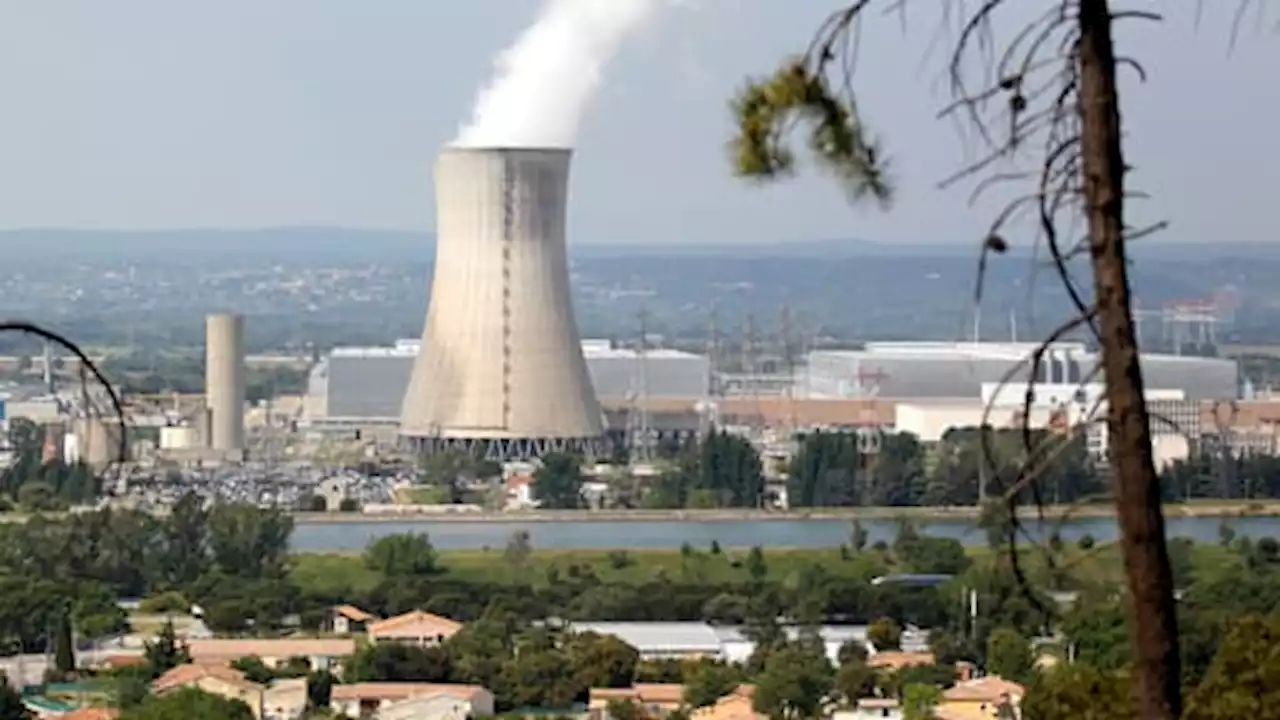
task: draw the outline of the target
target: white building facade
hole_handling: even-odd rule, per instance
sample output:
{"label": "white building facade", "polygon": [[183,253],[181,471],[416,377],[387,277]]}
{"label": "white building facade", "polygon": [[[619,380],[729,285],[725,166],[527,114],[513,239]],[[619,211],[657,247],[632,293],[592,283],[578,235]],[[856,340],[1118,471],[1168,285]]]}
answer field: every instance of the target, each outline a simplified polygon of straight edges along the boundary
{"label": "white building facade", "polygon": [[[898,400],[957,398],[970,399],[980,396],[983,385],[1004,382],[1023,388],[1033,375],[1030,359],[1040,346],[1033,343],[904,342],[900,343],[867,343],[862,350],[815,350],[808,355],[805,388],[809,396],[819,398],[879,397]],[[1230,359],[1143,354],[1141,360],[1147,387],[1182,391],[1187,400],[1229,399],[1239,396],[1239,365]],[[1099,380],[1098,354],[1081,343],[1067,342],[1054,344],[1044,355],[1033,377],[1038,384],[1080,385]]]}

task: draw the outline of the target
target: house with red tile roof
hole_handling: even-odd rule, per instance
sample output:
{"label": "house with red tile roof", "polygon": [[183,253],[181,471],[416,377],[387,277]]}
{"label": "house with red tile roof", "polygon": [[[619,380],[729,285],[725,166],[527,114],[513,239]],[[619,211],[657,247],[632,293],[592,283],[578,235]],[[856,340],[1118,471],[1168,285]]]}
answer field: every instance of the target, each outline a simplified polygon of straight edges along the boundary
{"label": "house with red tile roof", "polygon": [[680,708],[683,704],[685,685],[677,683],[636,683],[630,687],[616,688],[593,688],[589,689],[588,717],[594,720],[609,720],[608,708],[610,703],[615,702],[631,703],[639,707],[644,717],[662,717]]}
{"label": "house with red tile roof", "polygon": [[335,634],[341,635],[358,634],[366,632],[369,623],[377,621],[378,617],[362,609],[350,604],[344,604],[333,607],[328,622],[328,630]]}
{"label": "house with red tile roof", "polygon": [[430,646],[440,644],[461,630],[464,625],[445,617],[420,610],[416,610],[398,616],[370,623],[367,627],[367,637],[374,642],[397,642],[414,644],[420,646]]}
{"label": "house with red tile roof", "polygon": [[[367,717],[376,713],[380,718],[385,713],[394,715],[397,707],[405,708],[410,701],[424,702],[431,699],[440,699],[451,701],[450,705],[460,704],[466,707],[461,717],[475,717],[488,716],[494,713],[494,696],[489,690],[477,685],[407,682],[363,682],[334,685],[331,691],[330,706],[334,712],[353,717]],[[405,717],[422,717],[411,713]]]}
{"label": "house with red tile roof", "polygon": [[255,718],[262,718],[265,687],[246,679],[243,673],[228,666],[214,663],[194,663],[175,666],[152,682],[152,692],[158,695],[183,688],[194,688],[232,700],[238,700],[245,703],[251,710]]}
{"label": "house with red tile roof", "polygon": [[942,699],[934,711],[936,717],[942,720],[978,720],[997,717],[999,709],[1006,705],[1013,710],[1015,717],[1020,717],[1020,705],[1025,693],[1025,688],[1018,683],[1006,680],[998,676],[991,675],[959,683],[943,692]]}
{"label": "house with red tile roof", "polygon": [[211,663],[227,665],[246,657],[256,657],[269,667],[284,665],[294,658],[305,658],[313,670],[327,670],[339,667],[344,659],[354,654],[356,649],[356,640],[352,638],[284,638],[262,639],[217,638],[213,639],[191,639],[186,643],[193,663]]}

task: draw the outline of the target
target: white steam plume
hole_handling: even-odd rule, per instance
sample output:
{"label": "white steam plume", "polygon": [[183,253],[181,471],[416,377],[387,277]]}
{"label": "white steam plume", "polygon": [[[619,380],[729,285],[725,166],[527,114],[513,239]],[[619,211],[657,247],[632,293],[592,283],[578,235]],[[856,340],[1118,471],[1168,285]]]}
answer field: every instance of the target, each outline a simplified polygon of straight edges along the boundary
{"label": "white steam plume", "polygon": [[534,24],[496,58],[494,78],[478,95],[470,123],[463,127],[453,145],[467,147],[572,147],[583,113],[603,75],[604,68],[621,47],[622,43],[672,0],[547,0]]}

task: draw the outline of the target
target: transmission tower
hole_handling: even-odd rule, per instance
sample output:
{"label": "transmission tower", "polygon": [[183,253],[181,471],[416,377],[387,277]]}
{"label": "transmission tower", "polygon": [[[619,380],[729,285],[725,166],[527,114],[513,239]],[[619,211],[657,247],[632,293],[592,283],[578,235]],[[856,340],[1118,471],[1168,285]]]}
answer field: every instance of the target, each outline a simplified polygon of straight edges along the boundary
{"label": "transmission tower", "polygon": [[710,375],[708,379],[709,393],[710,397],[719,397],[721,388],[719,383],[720,365],[720,345],[718,315],[718,306],[716,302],[712,301],[709,314],[708,324],[707,352]]}
{"label": "transmission tower", "polygon": [[42,377],[45,391],[51,395],[56,395],[56,389],[53,368],[53,353],[51,344],[47,339],[43,346],[43,370]]}
{"label": "transmission tower", "polygon": [[790,305],[784,302],[780,312],[779,333],[780,357],[787,376],[787,380],[784,388],[785,416],[785,425],[784,429],[786,437],[790,439],[795,429],[794,387],[796,370],[796,346],[793,334],[794,319]]}
{"label": "transmission tower", "polygon": [[630,450],[630,463],[635,464],[646,464],[652,462],[652,453],[653,435],[648,412],[649,391],[647,365],[648,325],[648,313],[646,309],[641,309],[638,314],[639,328],[639,336],[636,348],[637,368],[637,386],[634,393],[633,411],[634,421],[629,438]]}
{"label": "transmission tower", "polygon": [[741,345],[741,358],[743,385],[743,393],[747,398],[750,409],[750,416],[747,423],[754,429],[758,429],[763,423],[763,414],[760,406],[759,369],[755,322],[754,315],[749,311],[744,318],[743,327],[743,335]]}
{"label": "transmission tower", "polygon": [[820,326],[812,316],[803,312],[797,314],[796,323],[796,333],[799,345],[797,356],[797,370],[805,374],[796,378],[801,399],[807,399],[810,394],[810,380],[808,372],[808,358],[813,349],[817,344],[820,333]]}

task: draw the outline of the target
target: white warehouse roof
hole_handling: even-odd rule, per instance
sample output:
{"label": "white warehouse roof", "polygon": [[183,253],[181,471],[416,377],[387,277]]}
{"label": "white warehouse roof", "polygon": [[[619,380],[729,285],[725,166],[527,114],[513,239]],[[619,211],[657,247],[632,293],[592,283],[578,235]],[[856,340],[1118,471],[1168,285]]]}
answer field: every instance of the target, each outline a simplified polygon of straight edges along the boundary
{"label": "white warehouse roof", "polygon": [[[879,356],[909,356],[985,358],[1008,358],[1021,359],[1029,357],[1040,347],[1041,343],[995,342],[937,342],[929,341],[903,342],[868,342],[859,350],[847,350],[817,351],[827,355],[852,357]],[[1088,348],[1081,342],[1059,342],[1052,345],[1051,350],[1068,353],[1084,353]]]}
{"label": "white warehouse roof", "polygon": [[[820,350],[809,353],[806,370],[808,391],[813,397],[840,398],[876,396],[898,400],[979,397],[983,385],[1008,379],[1015,384],[1026,384],[1030,369],[1029,359],[1040,346],[1036,343],[900,342],[892,343],[869,343],[861,350]],[[1154,389],[1180,390],[1191,400],[1234,398],[1238,395],[1238,364],[1230,359],[1178,356],[1143,353],[1141,359],[1147,386]],[[1072,384],[1089,381],[1099,355],[1079,342],[1055,343],[1043,357],[1036,382]]]}
{"label": "white warehouse roof", "polygon": [[[754,644],[742,631],[740,627],[712,625],[704,622],[575,622],[567,628],[574,632],[589,632],[616,637],[634,648],[645,658],[663,658],[695,656],[711,657],[733,662],[745,662],[754,651]],[[827,625],[817,628],[827,654],[833,662],[837,662],[840,647],[848,642],[862,643],[872,655],[876,649],[868,643],[866,625]],[[928,649],[928,632],[909,627],[902,639],[903,650],[919,651]],[[787,634],[794,640],[799,634],[799,628],[787,627]]]}

